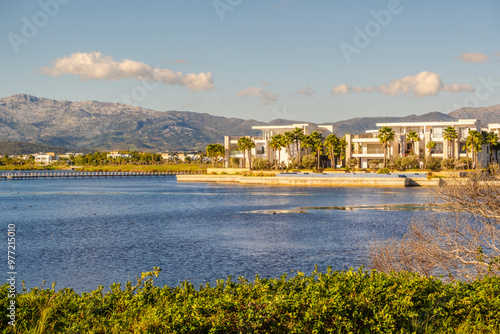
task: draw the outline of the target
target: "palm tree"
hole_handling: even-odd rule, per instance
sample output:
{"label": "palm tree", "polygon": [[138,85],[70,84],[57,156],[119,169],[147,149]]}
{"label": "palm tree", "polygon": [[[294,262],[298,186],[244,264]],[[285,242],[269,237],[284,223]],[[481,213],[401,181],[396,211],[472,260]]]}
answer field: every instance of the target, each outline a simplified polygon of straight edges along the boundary
{"label": "palm tree", "polygon": [[386,167],[387,153],[387,149],[391,141],[394,140],[395,136],[395,132],[389,127],[382,127],[379,131],[378,137],[380,141],[383,145],[384,151],[384,168]]}
{"label": "palm tree", "polygon": [[[426,146],[426,148],[429,150],[429,157],[431,153],[433,148],[436,146],[436,143],[432,141],[429,141]],[[428,156],[426,153],[425,155],[425,168],[427,168],[427,162]]]}
{"label": "palm tree", "polygon": [[320,152],[322,151],[323,147],[323,143],[321,139],[322,138],[314,138],[312,145],[312,149],[316,150],[317,154],[317,168],[318,172],[320,168]]}
{"label": "palm tree", "polygon": [[239,150],[244,151],[246,156],[247,152],[248,153],[249,165],[250,170],[251,168],[251,150],[254,146],[255,148],[255,143],[248,137],[241,137],[238,141],[237,145]]}
{"label": "palm tree", "polygon": [[[294,137],[292,132],[285,132],[283,136],[283,146],[287,148],[288,158],[289,160],[291,157],[291,152],[290,145],[294,143]],[[294,168],[294,164],[293,159],[292,157],[292,168]]]}
{"label": "palm tree", "polygon": [[471,130],[466,140],[466,147],[470,149],[475,166],[475,168],[478,168],[478,158],[479,152],[483,150],[482,149],[481,145],[483,144],[484,140],[483,134],[475,130]]}
{"label": "palm tree", "polygon": [[448,158],[451,158],[452,147],[452,143],[454,139],[458,138],[458,134],[456,129],[452,126],[449,126],[443,130],[443,138],[448,141]]}
{"label": "palm tree", "polygon": [[415,142],[419,140],[419,138],[417,132],[413,131],[409,131],[409,132],[406,136],[406,140],[411,142],[412,144],[413,155],[414,153],[415,155]]}
{"label": "palm tree", "polygon": [[305,135],[302,141],[301,142],[301,147],[304,148],[311,148],[317,152],[317,168],[319,171],[320,165],[320,151],[322,150],[323,146],[321,135],[321,134],[315,131],[309,135]]}
{"label": "palm tree", "polygon": [[416,152],[415,141],[416,143],[419,139],[418,133],[415,131],[409,131],[409,132],[406,136],[406,140],[411,142],[412,144],[413,155],[416,155],[417,157],[418,165],[420,169],[420,156],[419,152]]}
{"label": "palm tree", "polygon": [[325,139],[325,147],[328,149],[329,157],[331,160],[331,164],[332,168],[336,169],[336,154],[338,147],[340,143],[340,139],[334,134],[329,134]]}
{"label": "palm tree", "polygon": [[292,136],[294,143],[295,141],[295,147],[297,150],[297,157],[296,155],[297,161],[297,165],[301,166],[300,165],[300,152],[299,148],[300,142],[304,137],[304,131],[300,128],[296,128],[292,131],[291,138]]}
{"label": "palm tree", "polygon": [[276,153],[278,153],[278,161],[277,163],[275,162],[276,170],[278,167],[281,163],[280,159],[280,155],[281,149],[283,146],[282,141],[283,143],[283,135],[279,134],[275,134],[271,139],[269,143],[270,147],[275,151],[275,159],[276,161]]}
{"label": "palm tree", "polygon": [[489,162],[491,165],[492,161],[493,151],[494,149],[496,151],[499,144],[499,139],[496,133],[488,133],[485,139],[485,143],[491,144],[490,145],[489,158]]}

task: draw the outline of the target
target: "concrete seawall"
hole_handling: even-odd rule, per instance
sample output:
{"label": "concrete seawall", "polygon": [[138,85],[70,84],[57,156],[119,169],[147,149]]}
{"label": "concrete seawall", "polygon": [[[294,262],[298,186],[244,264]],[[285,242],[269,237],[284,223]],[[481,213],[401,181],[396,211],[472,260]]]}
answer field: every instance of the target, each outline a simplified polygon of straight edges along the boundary
{"label": "concrete seawall", "polygon": [[211,182],[220,183],[257,184],[292,186],[323,186],[346,187],[400,187],[423,186],[439,186],[439,179],[428,180],[424,178],[415,179],[395,177],[391,178],[385,177],[347,177],[288,177],[284,176],[278,177],[254,177],[235,175],[177,175],[177,182]]}

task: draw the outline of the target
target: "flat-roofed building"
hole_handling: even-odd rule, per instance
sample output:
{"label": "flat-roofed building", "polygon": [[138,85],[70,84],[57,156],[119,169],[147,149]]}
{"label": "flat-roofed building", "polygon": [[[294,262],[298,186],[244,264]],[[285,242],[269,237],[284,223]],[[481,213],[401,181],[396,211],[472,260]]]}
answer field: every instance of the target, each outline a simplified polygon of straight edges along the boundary
{"label": "flat-roofed building", "polygon": [[[469,131],[473,130],[481,132],[481,124],[479,120],[475,119],[460,119],[456,121],[420,122],[378,123],[375,125],[380,128],[387,127],[392,129],[395,134],[394,140],[389,143],[387,158],[401,157],[412,154],[443,159],[451,158],[458,159],[466,156],[467,153],[465,149],[466,141]],[[346,134],[347,147],[346,154],[346,160],[356,157],[360,168],[369,168],[369,161],[375,159],[383,161],[384,153],[383,146],[378,137],[379,130],[369,130],[365,134],[359,135]],[[450,126],[456,130],[458,137],[450,141],[444,138],[445,129]],[[487,164],[487,156],[482,150],[479,154],[479,160],[482,165]],[[418,139],[413,143],[407,139],[407,134],[412,131],[416,133]],[[435,142],[433,149],[428,147],[428,142]]]}

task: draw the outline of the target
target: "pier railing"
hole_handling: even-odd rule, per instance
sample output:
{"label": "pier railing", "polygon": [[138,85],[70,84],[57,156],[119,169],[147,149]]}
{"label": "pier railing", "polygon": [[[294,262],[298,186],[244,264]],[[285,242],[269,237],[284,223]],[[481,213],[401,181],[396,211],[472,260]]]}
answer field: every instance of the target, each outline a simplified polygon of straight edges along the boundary
{"label": "pier railing", "polygon": [[204,171],[197,171],[193,172],[191,171],[147,172],[139,172],[135,171],[129,172],[86,172],[64,171],[46,171],[36,172],[24,171],[22,172],[0,172],[0,180],[28,180],[41,179],[86,178],[97,178],[120,177],[174,177],[179,174],[204,174]]}

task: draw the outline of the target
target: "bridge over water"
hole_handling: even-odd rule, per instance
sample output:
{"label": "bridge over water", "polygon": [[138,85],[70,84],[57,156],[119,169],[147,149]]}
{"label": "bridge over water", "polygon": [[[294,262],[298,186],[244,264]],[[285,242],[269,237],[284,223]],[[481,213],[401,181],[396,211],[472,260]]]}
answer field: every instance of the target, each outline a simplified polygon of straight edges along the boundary
{"label": "bridge over water", "polygon": [[44,171],[36,172],[25,171],[21,172],[0,172],[0,181],[4,180],[32,180],[41,179],[84,178],[97,178],[120,177],[174,177],[179,174],[201,174],[201,172],[128,172],[87,172],[65,171]]}

